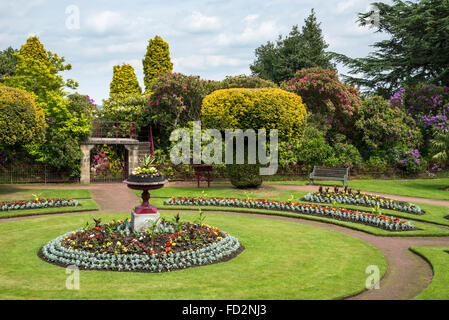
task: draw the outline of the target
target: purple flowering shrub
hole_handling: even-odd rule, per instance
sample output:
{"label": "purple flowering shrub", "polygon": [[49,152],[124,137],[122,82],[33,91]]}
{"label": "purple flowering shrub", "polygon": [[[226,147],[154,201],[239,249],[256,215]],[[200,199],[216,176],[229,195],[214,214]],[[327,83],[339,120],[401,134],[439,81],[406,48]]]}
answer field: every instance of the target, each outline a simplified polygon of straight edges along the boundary
{"label": "purple flowering shrub", "polygon": [[412,115],[418,117],[426,116],[449,115],[449,87],[444,87],[432,85],[420,85],[422,86],[406,87],[404,94],[403,101],[405,109]]}
{"label": "purple flowering shrub", "polygon": [[415,149],[407,151],[402,150],[394,149],[392,153],[389,156],[390,160],[398,166],[406,175],[410,176],[418,174],[426,164],[421,155],[418,149]]}

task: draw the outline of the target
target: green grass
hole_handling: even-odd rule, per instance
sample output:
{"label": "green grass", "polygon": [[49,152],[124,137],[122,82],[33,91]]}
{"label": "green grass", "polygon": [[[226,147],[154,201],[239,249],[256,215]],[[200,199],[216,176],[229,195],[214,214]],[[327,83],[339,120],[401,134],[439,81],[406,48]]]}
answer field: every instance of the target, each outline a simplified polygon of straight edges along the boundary
{"label": "green grass", "polygon": [[433,271],[433,278],[429,286],[420,294],[414,299],[418,300],[449,300],[449,280],[447,268],[449,264],[449,246],[440,246],[436,247],[428,246],[420,246],[418,247],[411,247],[410,250],[411,250],[424,258],[431,264]]}
{"label": "green grass", "polygon": [[[150,192],[152,198],[160,197],[165,199],[174,196],[197,197],[215,197],[238,198],[266,199],[277,200],[285,200],[298,192],[294,191],[271,188],[264,188],[244,190],[224,186],[224,187],[199,188],[195,187],[166,187],[156,190]],[[142,192],[134,190],[135,194],[140,197]]]}
{"label": "green grass", "polygon": [[88,199],[92,198],[90,190],[86,189],[27,189],[15,188],[0,188],[0,201],[23,200],[29,200],[37,198],[47,199],[48,198],[63,198],[84,199]]}
{"label": "green grass", "polygon": [[[367,242],[336,232],[312,226],[277,220],[225,215],[208,215],[205,222],[235,235],[246,248],[240,255],[228,262],[159,274],[132,273],[93,271],[80,271],[80,290],[66,290],[65,285],[68,276],[63,268],[41,261],[36,254],[40,247],[57,236],[80,227],[95,216],[91,214],[58,216],[0,223],[0,299],[168,299],[172,300],[187,299],[281,299],[335,299],[354,294],[364,290],[367,275],[365,271],[368,265],[378,265],[383,276],[387,267],[383,254]],[[96,214],[105,222],[115,219],[129,218],[129,214]],[[195,213],[182,213],[180,219],[191,221],[197,217]],[[172,218],[173,214],[163,215]]]}
{"label": "green grass", "polygon": [[[438,179],[420,179],[398,180],[349,180],[348,184],[351,188],[358,189],[365,191],[405,196],[427,198],[441,200],[449,200],[449,191],[440,190],[443,188],[449,187],[449,178],[440,178]],[[265,183],[267,184],[301,185],[307,184],[307,181],[271,181]],[[316,181],[317,185],[332,185],[342,186],[342,184],[336,181]]]}

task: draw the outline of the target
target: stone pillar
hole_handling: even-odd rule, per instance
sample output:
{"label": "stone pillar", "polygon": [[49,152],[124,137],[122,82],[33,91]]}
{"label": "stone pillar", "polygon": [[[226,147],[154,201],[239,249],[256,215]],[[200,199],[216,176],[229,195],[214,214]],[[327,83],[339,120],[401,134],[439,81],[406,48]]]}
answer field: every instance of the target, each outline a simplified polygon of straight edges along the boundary
{"label": "stone pillar", "polygon": [[83,184],[90,184],[90,153],[94,146],[95,145],[81,145],[82,156],[81,163],[81,172],[80,183]]}
{"label": "stone pillar", "polygon": [[125,147],[128,151],[128,167],[129,171],[128,174],[131,175],[133,170],[137,167],[138,167],[139,163],[138,154],[139,146],[135,144],[131,144],[133,145],[125,145]]}

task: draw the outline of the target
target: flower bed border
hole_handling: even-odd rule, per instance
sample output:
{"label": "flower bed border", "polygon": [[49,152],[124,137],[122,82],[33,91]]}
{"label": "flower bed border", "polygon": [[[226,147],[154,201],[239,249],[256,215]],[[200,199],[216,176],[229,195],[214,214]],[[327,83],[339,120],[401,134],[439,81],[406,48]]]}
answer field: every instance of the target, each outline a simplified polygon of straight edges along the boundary
{"label": "flower bed border", "polygon": [[[371,197],[380,201],[377,201],[368,199],[366,200],[362,198],[355,198],[353,194],[346,194],[339,192],[329,191],[331,192],[311,192],[304,196],[301,200],[302,201],[317,203],[332,203],[332,201],[336,201],[338,203],[343,204],[360,206],[373,208],[377,204],[382,208],[405,213],[417,215],[421,216],[427,213],[417,205],[403,201],[391,199],[384,197],[378,196],[373,194],[359,193],[362,197],[366,196]],[[396,205],[396,207],[391,207],[387,204],[392,203],[393,206]],[[361,203],[362,200],[370,202],[368,203]]]}
{"label": "flower bed border", "polygon": [[[177,270],[182,270],[194,267],[219,263],[231,260],[242,252],[245,248],[236,238],[223,232],[223,238],[219,241],[194,251],[184,251],[170,255],[166,255],[160,258],[155,254],[146,255],[140,254],[98,254],[80,250],[76,251],[62,246],[61,243],[64,238],[82,230],[81,228],[74,231],[68,232],[52,240],[38,250],[38,257],[44,261],[62,267],[75,266],[81,270],[111,271],[116,272],[130,272],[153,273],[169,272]],[[181,262],[185,263],[184,267],[178,266]],[[213,252],[218,248],[220,252]]]}
{"label": "flower bed border", "polygon": [[414,231],[418,230],[413,224],[406,220],[391,216],[382,216],[377,217],[370,212],[341,208],[311,204],[295,202],[289,202],[269,200],[243,199],[227,198],[204,198],[182,197],[175,198],[173,197],[164,202],[164,205],[193,206],[205,206],[228,207],[282,211],[327,218],[335,220],[358,223],[392,232],[397,232]]}
{"label": "flower bed border", "polygon": [[6,201],[0,202],[0,212],[4,212],[22,210],[44,209],[49,208],[55,208],[77,206],[81,206],[78,200],[70,198],[71,199],[66,199],[60,198],[56,199],[46,199],[26,200],[22,200]]}

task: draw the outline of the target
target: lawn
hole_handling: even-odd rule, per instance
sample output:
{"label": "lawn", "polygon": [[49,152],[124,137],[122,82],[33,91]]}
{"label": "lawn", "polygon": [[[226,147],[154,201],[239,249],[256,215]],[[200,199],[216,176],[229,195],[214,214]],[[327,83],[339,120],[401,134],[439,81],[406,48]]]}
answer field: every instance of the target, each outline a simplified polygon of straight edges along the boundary
{"label": "lawn", "polygon": [[440,246],[436,247],[428,246],[421,246],[419,247],[411,247],[410,249],[414,252],[420,255],[431,264],[433,271],[433,278],[431,283],[428,288],[415,298],[417,300],[449,300],[449,281],[447,267],[449,264],[449,247]]}
{"label": "lawn", "polygon": [[[0,299],[168,299],[172,300],[187,299],[336,299],[351,295],[364,290],[367,276],[365,269],[372,264],[378,266],[383,275],[386,269],[386,263],[382,253],[366,242],[337,232],[303,224],[259,218],[225,215],[208,215],[205,222],[235,235],[246,248],[242,253],[228,262],[159,274],[110,272],[102,271],[80,271],[80,290],[66,290],[65,285],[68,276],[63,268],[46,263],[37,257],[37,252],[42,245],[61,234],[79,228],[95,216],[90,214],[58,216],[0,223]],[[126,214],[96,214],[104,221],[130,217]],[[181,219],[191,221],[197,217],[197,213],[181,213]],[[172,213],[162,215],[172,217]]]}

